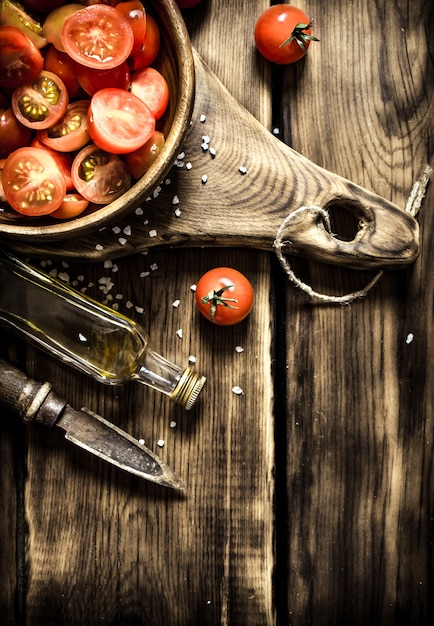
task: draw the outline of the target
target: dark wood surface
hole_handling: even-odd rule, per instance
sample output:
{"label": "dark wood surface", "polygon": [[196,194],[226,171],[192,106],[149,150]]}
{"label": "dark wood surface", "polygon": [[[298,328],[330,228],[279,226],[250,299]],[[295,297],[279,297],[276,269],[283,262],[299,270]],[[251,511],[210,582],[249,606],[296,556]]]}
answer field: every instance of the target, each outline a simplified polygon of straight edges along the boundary
{"label": "dark wood surface", "polygon": [[[314,304],[290,283],[272,252],[238,248],[155,250],[116,259],[114,268],[97,259],[90,263],[55,258],[50,265],[100,301],[121,294],[119,309],[143,323],[155,349],[182,364],[193,354],[208,383],[196,408],[188,414],[148,388],[135,384],[117,388],[101,386],[2,331],[1,353],[35,378],[49,381],[77,408],[84,404],[145,442],[181,475],[189,487],[181,496],[114,469],[66,442],[59,432],[24,427],[3,410],[1,423],[0,600],[3,624],[56,625],[234,626],[431,624],[434,618],[433,583],[433,286],[431,239],[434,226],[432,185],[417,219],[421,228],[421,254],[408,269],[385,273],[367,297],[346,306]],[[434,12],[429,0],[361,2],[297,3],[314,17],[320,43],[312,45],[308,59],[292,67],[274,68],[254,53],[252,35],[255,19],[269,3],[207,1],[184,14],[195,49],[233,96],[270,131],[278,127],[280,139],[317,164],[404,208],[413,183],[432,158],[434,75],[432,39]],[[229,329],[213,327],[194,310],[191,287],[205,270],[216,265],[233,265],[250,277],[256,292],[255,307],[246,322]],[[373,274],[297,258],[290,263],[300,278],[322,293],[342,294],[362,288]],[[99,277],[110,277],[114,284],[108,294],[99,288]],[[182,198],[181,210],[188,214],[188,198]],[[244,390],[241,396],[231,392],[236,384]],[[227,137],[237,151],[237,136]],[[47,255],[34,261],[46,267]]]}

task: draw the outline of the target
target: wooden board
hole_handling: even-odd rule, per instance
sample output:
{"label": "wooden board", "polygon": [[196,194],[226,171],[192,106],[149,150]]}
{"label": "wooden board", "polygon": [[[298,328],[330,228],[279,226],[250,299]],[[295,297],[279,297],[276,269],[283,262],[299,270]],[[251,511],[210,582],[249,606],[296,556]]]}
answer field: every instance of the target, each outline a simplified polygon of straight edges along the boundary
{"label": "wooden board", "polygon": [[[420,258],[405,271],[387,272],[366,298],[344,307],[314,305],[290,283],[272,252],[224,248],[158,250],[118,258],[112,267],[99,258],[84,262],[44,254],[34,262],[67,274],[72,282],[101,301],[118,302],[120,309],[144,324],[156,350],[182,364],[193,354],[208,381],[199,405],[189,414],[142,385],[105,388],[1,331],[0,351],[36,378],[49,380],[74,405],[87,405],[149,445],[189,483],[182,497],[120,472],[64,441],[59,431],[26,430],[4,411],[1,424],[0,603],[4,624],[84,626],[99,623],[156,626],[251,626],[347,624],[422,625],[433,622],[432,520],[433,508],[432,243],[432,186],[419,216],[422,243]],[[434,72],[429,49],[433,15],[426,0],[413,2],[411,16],[401,2],[299,3],[314,17],[320,44],[312,45],[308,60],[294,67],[273,68],[255,54],[251,38],[256,16],[268,3],[206,1],[185,15],[196,51],[234,97],[268,129],[279,128],[281,139],[313,162],[403,207],[415,178],[432,158]],[[202,272],[214,265],[234,265],[250,277],[256,292],[255,308],[245,323],[231,329],[212,327],[194,311],[191,288]],[[323,293],[342,294],[363,286],[373,274],[293,258],[291,266],[299,277]],[[336,41],[341,41],[346,54],[336,54]],[[103,276],[114,282],[111,288],[97,280]],[[240,397],[231,391],[235,384],[244,390]]]}

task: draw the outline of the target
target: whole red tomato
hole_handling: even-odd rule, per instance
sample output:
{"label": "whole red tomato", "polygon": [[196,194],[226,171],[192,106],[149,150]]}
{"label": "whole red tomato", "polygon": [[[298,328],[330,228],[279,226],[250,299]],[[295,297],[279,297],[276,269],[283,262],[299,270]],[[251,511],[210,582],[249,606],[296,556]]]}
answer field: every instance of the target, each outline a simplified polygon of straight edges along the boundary
{"label": "whole red tomato", "polygon": [[312,23],[303,11],[291,5],[283,4],[276,4],[265,10],[259,17],[255,25],[254,34],[255,44],[260,53],[268,60],[278,64],[289,64],[300,60],[306,53],[311,41],[319,41],[311,33]]}
{"label": "whole red tomato", "polygon": [[200,312],[208,319],[215,324],[227,326],[235,324],[245,319],[252,309],[254,298],[253,288],[249,280],[237,270],[227,267],[218,267],[210,270],[203,275],[197,283],[195,295],[196,304]]}

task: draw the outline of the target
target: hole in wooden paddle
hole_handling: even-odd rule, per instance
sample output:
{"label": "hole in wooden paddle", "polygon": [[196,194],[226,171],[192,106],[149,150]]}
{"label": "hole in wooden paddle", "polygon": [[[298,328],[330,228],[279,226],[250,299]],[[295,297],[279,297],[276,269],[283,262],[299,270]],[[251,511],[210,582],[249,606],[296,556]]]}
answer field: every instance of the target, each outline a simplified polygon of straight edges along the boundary
{"label": "hole in wooden paddle", "polygon": [[344,241],[353,241],[360,229],[361,210],[359,204],[348,203],[348,201],[335,201],[326,206],[329,215],[332,233],[335,238]]}

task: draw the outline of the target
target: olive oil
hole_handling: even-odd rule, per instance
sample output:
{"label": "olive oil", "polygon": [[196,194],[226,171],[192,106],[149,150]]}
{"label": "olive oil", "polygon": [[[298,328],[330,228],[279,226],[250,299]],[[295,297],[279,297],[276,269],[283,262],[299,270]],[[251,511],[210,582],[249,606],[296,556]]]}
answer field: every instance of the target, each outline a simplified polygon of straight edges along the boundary
{"label": "olive oil", "polygon": [[191,408],[205,383],[205,378],[199,376],[189,368],[180,368],[149,348],[149,339],[143,328],[131,319],[93,300],[5,251],[0,254],[0,323],[74,367],[86,373],[102,383],[113,385],[121,384],[131,380],[136,380],[170,396],[174,402],[180,403],[187,409]]}

